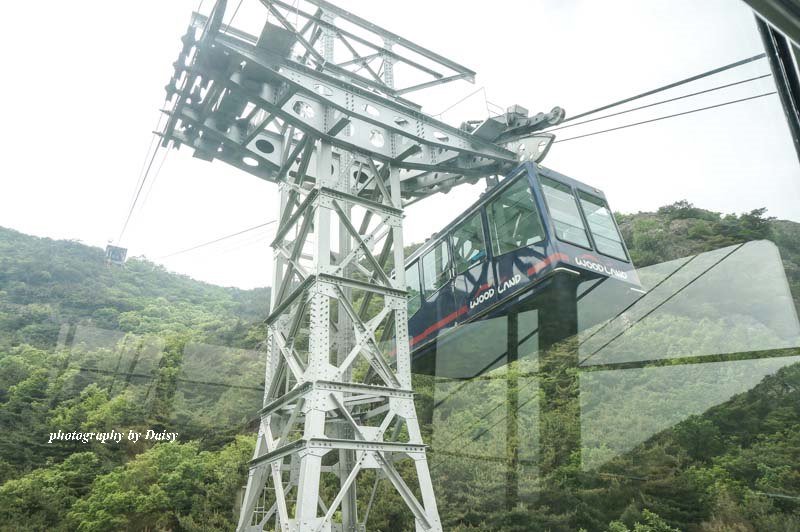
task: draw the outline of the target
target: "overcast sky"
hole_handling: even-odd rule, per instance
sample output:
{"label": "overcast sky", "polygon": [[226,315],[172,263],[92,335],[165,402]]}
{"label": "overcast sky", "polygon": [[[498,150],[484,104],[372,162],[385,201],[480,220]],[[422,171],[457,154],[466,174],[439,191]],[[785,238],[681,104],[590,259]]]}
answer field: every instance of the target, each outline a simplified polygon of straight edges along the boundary
{"label": "overcast sky", "polygon": [[[4,105],[3,170],[0,180],[0,225],[36,235],[78,240],[101,247],[119,235],[163,100],[164,90],[196,0],[143,0],[133,3],[81,0],[74,2],[15,2],[4,5],[8,25],[0,35],[5,82],[0,89]],[[518,103],[537,113],[559,105],[571,115],[762,52],[750,10],[739,0],[595,0],[395,1],[339,0],[338,5],[461,63],[479,73],[475,85],[459,82],[412,97],[434,115],[482,86],[489,101],[503,107]],[[715,211],[739,213],[766,206],[770,215],[800,222],[800,171],[776,95],[708,111],[555,145],[543,164],[604,190],[614,210],[626,212],[646,211],[682,199]],[[168,154],[157,180],[144,185],[143,197],[122,243],[134,255],[144,255],[174,270],[209,282],[243,287],[266,286],[271,279],[270,227],[161,261],[160,257],[275,218],[277,187],[218,162],[210,164],[193,158],[186,148]],[[771,91],[770,78],[558,132],[560,139]],[[405,242],[419,241],[448,222],[476,198],[484,186],[466,186],[407,209]],[[764,60],[635,103],[639,105],[770,72]],[[486,103],[483,90],[443,115],[454,126],[466,119],[486,118]],[[264,9],[257,0],[245,0],[233,24],[255,32],[264,20]],[[212,0],[205,0],[201,11],[208,14]],[[230,0],[227,18],[238,1]]]}

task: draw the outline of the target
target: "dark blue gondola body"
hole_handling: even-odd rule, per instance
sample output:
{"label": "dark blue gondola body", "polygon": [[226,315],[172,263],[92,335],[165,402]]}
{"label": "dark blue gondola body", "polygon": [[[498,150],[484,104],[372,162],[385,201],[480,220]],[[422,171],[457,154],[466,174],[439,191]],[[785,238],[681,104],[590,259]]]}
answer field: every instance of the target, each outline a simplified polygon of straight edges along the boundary
{"label": "dark blue gondola body", "polygon": [[427,253],[444,241],[450,246],[450,233],[476,212],[480,212],[485,238],[490,235],[486,206],[518,180],[527,180],[533,202],[540,216],[544,237],[541,241],[495,256],[491,245],[487,240],[485,257],[461,273],[452,270],[448,280],[433,293],[421,296],[420,307],[409,318],[409,334],[412,352],[416,357],[442,335],[461,324],[505,314],[511,307],[518,307],[547,286],[550,280],[559,275],[573,276],[582,280],[613,278],[636,291],[640,287],[639,278],[620,237],[626,261],[599,252],[583,211],[579,206],[579,210],[589,242],[585,247],[568,242],[558,237],[553,218],[540,181],[545,178],[569,187],[577,199],[579,191],[605,201],[604,194],[593,187],[531,163],[525,163],[485,194],[473,205],[411,255],[406,262],[406,269],[415,267]]}

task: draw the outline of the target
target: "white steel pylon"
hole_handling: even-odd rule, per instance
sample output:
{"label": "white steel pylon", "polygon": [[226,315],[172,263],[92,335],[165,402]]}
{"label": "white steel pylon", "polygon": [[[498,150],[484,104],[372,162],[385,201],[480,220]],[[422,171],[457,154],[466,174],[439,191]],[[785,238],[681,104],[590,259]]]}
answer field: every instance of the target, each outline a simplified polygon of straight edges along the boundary
{"label": "white steel pylon", "polygon": [[[282,196],[283,216],[274,245],[279,265],[273,297],[276,307],[269,320],[270,343],[267,352],[267,397],[239,525],[240,530],[261,530],[268,520],[275,519],[279,530],[332,530],[331,519],[349,495],[356,493],[353,484],[363,470],[376,470],[393,485],[414,515],[417,530],[441,530],[423,445],[413,401],[403,269],[391,276],[390,266],[403,261],[402,232],[398,171],[375,169],[375,173],[383,182],[375,199],[364,199],[357,193],[362,188],[349,170],[319,181],[311,188],[285,186]],[[399,470],[401,457],[411,459],[421,501]],[[363,530],[351,495],[348,516],[342,515],[342,529]],[[326,501],[320,482],[325,472],[338,477],[339,484]],[[318,166],[330,167],[330,147],[319,143],[313,151]],[[256,513],[256,505],[265,486],[276,494],[272,506]],[[354,246],[335,245],[339,225],[343,226]],[[334,345],[347,336],[335,326],[349,323],[353,345]],[[356,382],[353,374],[376,376],[375,383]],[[286,493],[295,492],[294,515],[290,514]],[[349,169],[372,162],[354,160]],[[353,454],[352,463],[342,463],[349,452]]]}
{"label": "white steel pylon", "polygon": [[227,1],[218,0],[208,18],[195,13],[167,89],[169,108],[162,144],[191,147],[196,158],[221,160],[280,186],[279,226],[273,244],[275,259],[271,313],[267,320],[265,395],[257,440],[239,520],[238,530],[329,531],[364,531],[376,488],[361,512],[355,486],[359,479],[390,484],[411,512],[417,531],[439,531],[441,527],[412,395],[402,228],[403,206],[459,184],[510,171],[521,159],[541,160],[553,139],[552,135],[532,133],[564,118],[562,109],[531,117],[518,105],[503,115],[455,128],[424,114],[405,94],[456,79],[474,80],[472,71],[322,0],[297,0],[293,5],[277,0],[260,0],[269,16],[258,37],[222,24]]}

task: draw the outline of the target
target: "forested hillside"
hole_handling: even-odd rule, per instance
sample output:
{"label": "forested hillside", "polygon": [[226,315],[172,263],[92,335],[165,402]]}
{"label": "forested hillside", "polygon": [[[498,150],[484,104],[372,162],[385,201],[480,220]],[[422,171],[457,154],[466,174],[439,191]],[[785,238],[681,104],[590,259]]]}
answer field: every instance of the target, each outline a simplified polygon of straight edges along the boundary
{"label": "forested hillside", "polygon": [[[134,257],[123,268],[106,265],[102,250],[77,243],[36,238],[0,227],[0,531],[51,530],[73,531],[233,530],[236,518],[234,506],[255,441],[248,421],[260,401],[264,362],[256,350],[263,337],[270,289],[242,290],[207,285]],[[607,530],[614,532],[688,530],[723,531],[800,531],[800,369],[798,348],[781,353],[790,364],[765,366],[746,361],[718,372],[691,369],[665,380],[661,368],[644,368],[642,374],[593,372],[582,378],[582,404],[570,401],[541,418],[536,405],[542,377],[522,363],[498,369],[475,383],[449,382],[423,376],[415,377],[422,428],[432,446],[432,470],[445,529],[462,531]],[[680,202],[651,213],[616,215],[636,266],[644,267],[757,239],[776,242],[796,307],[800,308],[800,224],[770,219],[762,209],[742,215],[721,215]],[[518,393],[520,425],[518,470],[519,504],[507,509],[507,442],[504,404],[511,389]],[[146,441],[113,443],[62,441],[48,443],[49,435],[58,431],[106,431],[179,432],[177,443]],[[540,423],[558,425],[567,437],[583,438],[583,449],[566,465],[547,467],[548,446],[534,449]],[[414,522],[381,491],[370,516],[370,530],[411,530]],[[609,441],[607,435],[620,417],[643,436],[633,443]],[[496,460],[478,461],[446,453],[490,448]],[[655,426],[648,404],[664,405],[676,415]],[[665,325],[662,338],[649,329],[642,342],[659,343],[675,333]],[[742,385],[715,392],[722,376]],[[716,393],[720,400],[695,412],[704,399]],[[711,316],[709,323],[724,323],[726,316]],[[443,392],[455,398],[442,407]],[[483,415],[498,401],[491,418]]]}
{"label": "forested hillside", "polygon": [[265,316],[268,304],[268,289],[248,290],[217,287],[166,271],[163,267],[135,258],[128,261],[123,268],[111,267],[105,263],[103,250],[74,242],[35,238],[8,229],[0,228],[0,346],[26,344],[38,347],[55,346],[60,326],[65,323],[90,322],[98,327],[139,334],[202,334],[208,339],[228,340],[250,346],[255,345],[255,339],[244,340],[243,330],[252,323]]}
{"label": "forested hillside", "polygon": [[[73,242],[36,238],[0,227],[0,484],[0,530],[41,530],[55,526],[65,530],[113,530],[134,522],[140,531],[156,527],[192,529],[192,519],[218,530],[230,529],[232,507],[243,466],[252,451],[252,436],[234,439],[244,426],[242,417],[260,401],[264,370],[253,350],[263,338],[261,323],[267,314],[269,289],[245,290],[218,287],[165,271],[162,267],[134,258],[121,267],[106,265],[103,250]],[[157,445],[152,441],[114,443],[48,442],[51,431],[111,431],[179,431],[181,444]],[[249,384],[246,390],[227,385],[232,383]]]}
{"label": "forested hillside", "polygon": [[800,301],[800,224],[784,220],[777,220],[767,216],[766,209],[758,209],[738,216],[733,214],[724,215],[698,208],[684,201],[660,208],[656,213],[615,214],[622,233],[637,267],[642,267],[749,241],[765,239],[774,242],[780,251],[785,272],[796,301]]}

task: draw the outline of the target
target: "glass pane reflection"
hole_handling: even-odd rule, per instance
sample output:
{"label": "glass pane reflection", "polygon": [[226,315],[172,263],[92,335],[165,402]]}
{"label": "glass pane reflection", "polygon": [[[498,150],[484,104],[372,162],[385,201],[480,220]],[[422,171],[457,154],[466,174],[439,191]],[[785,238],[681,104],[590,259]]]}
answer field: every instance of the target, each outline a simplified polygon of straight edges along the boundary
{"label": "glass pane reflection", "polygon": [[800,486],[796,472],[800,456],[800,335],[795,298],[777,245],[760,239],[639,268],[642,290],[614,281],[586,281],[571,285],[578,307],[554,306],[545,286],[524,310],[465,325],[439,339],[435,355],[435,376],[417,376],[417,387],[430,399],[429,421],[432,473],[445,526],[468,530],[604,530],[612,520],[651,509],[674,527],[720,526],[714,505],[726,500],[740,512],[769,512],[731,522],[773,523],[775,530],[793,530]]}

